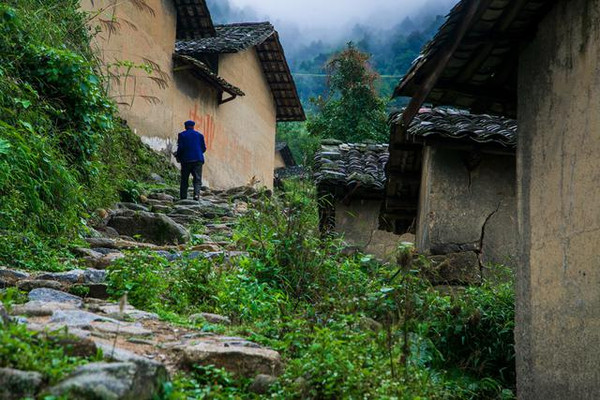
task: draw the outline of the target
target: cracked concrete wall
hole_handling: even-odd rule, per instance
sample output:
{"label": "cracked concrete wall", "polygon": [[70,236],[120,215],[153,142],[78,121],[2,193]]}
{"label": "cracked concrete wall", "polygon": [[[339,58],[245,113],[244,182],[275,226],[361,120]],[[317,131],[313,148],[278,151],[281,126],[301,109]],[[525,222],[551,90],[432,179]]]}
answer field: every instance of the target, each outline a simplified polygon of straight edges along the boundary
{"label": "cracked concrete wall", "polygon": [[515,157],[511,155],[482,154],[480,163],[469,172],[465,162],[469,155],[468,152],[441,147],[426,146],[424,150],[423,165],[417,232],[417,247],[420,251],[443,254],[460,251],[476,251],[481,253],[482,263],[496,263],[514,266],[517,249],[516,188],[516,164]]}
{"label": "cracked concrete wall", "polygon": [[335,207],[335,231],[344,235],[344,240],[349,244],[357,247],[366,253],[371,254],[382,260],[386,261],[391,260],[395,257],[398,246],[402,241],[414,241],[414,237],[396,235],[379,229],[379,215],[381,210],[382,200],[353,199],[348,205],[341,202],[336,202]]}
{"label": "cracked concrete wall", "polygon": [[519,149],[518,153],[519,201],[519,231],[521,239],[521,260],[517,278],[517,304],[516,329],[518,393],[520,399],[600,399],[600,211],[600,41],[600,0],[571,0],[557,3],[540,24],[534,41],[522,49],[519,62]]}

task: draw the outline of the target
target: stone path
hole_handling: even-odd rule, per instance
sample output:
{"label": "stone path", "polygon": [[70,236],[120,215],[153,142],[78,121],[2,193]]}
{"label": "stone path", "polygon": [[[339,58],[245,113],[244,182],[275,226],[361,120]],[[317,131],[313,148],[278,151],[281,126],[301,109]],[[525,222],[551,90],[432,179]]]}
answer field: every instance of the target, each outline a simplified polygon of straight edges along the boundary
{"label": "stone path", "polygon": [[[141,204],[118,203],[113,210],[101,211],[102,219],[88,240],[89,248],[75,249],[79,268],[61,273],[30,273],[0,267],[0,288],[14,286],[28,292],[28,302],[14,307],[11,311],[12,318],[32,330],[46,333],[66,328],[75,339],[70,345],[82,355],[93,355],[99,347],[108,362],[91,364],[78,369],[69,377],[52,388],[36,387],[37,393],[42,391],[58,396],[76,392],[86,394],[77,398],[88,398],[106,392],[105,398],[127,398],[135,394],[135,398],[150,399],[169,374],[177,370],[189,368],[196,364],[223,367],[235,374],[264,380],[281,372],[282,364],[278,353],[242,338],[217,335],[190,328],[182,328],[159,320],[158,315],[135,309],[131,306],[107,301],[106,268],[119,259],[127,256],[129,250],[143,249],[163,256],[170,261],[183,257],[193,258],[223,256],[234,257],[245,253],[237,252],[230,240],[235,219],[247,212],[250,203],[258,200],[258,194],[253,188],[238,188],[227,191],[205,191],[200,201],[178,201],[169,193],[155,192],[143,197]],[[0,369],[0,381],[8,389],[19,378],[34,380],[40,378],[22,371]],[[211,323],[230,324],[229,318],[212,314],[196,314],[190,320],[203,319]],[[205,227],[205,234],[192,236],[189,231],[189,226],[200,223]],[[85,299],[70,293],[78,293],[78,287],[85,287],[90,292]]]}

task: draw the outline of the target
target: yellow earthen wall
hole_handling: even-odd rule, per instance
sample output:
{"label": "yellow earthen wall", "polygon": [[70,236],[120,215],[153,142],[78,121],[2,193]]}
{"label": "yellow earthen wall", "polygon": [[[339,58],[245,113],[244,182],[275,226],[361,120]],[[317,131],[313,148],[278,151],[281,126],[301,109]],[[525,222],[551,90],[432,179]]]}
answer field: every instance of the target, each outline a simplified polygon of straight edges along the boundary
{"label": "yellow earthen wall", "polygon": [[[205,82],[196,78],[188,71],[173,72],[172,55],[174,51],[176,38],[176,11],[171,0],[146,0],[155,15],[140,11],[129,1],[101,0],[82,0],[81,9],[97,14],[91,21],[92,30],[98,25],[102,30],[94,39],[94,46],[105,65],[120,76],[120,82],[112,78],[109,93],[118,102],[121,115],[132,129],[148,144],[156,150],[163,150],[168,153],[175,150],[177,135],[183,128],[183,122],[189,119],[196,121],[196,128],[205,135],[208,148],[204,173],[204,183],[220,189],[247,184],[254,175],[265,186],[272,187],[274,164],[274,145],[276,125],[274,100],[262,72],[256,51],[252,49],[240,54],[224,55],[220,62],[220,73],[231,83],[241,88],[246,93],[246,97],[240,97],[231,102],[219,105],[217,91]],[[126,74],[126,68],[113,66],[120,61],[130,61],[136,64],[148,64],[156,66],[151,74],[135,68]],[[114,18],[118,25],[116,32],[109,33],[105,24]]]}
{"label": "yellow earthen wall", "polygon": [[276,105],[262,69],[256,50],[252,48],[240,53],[221,55],[219,63],[219,75],[244,91],[245,95],[222,105],[218,109],[217,118],[222,124],[225,135],[216,136],[209,150],[206,169],[222,186],[229,186],[247,183],[253,179],[260,181],[259,185],[272,188],[274,171],[274,155],[276,128]]}

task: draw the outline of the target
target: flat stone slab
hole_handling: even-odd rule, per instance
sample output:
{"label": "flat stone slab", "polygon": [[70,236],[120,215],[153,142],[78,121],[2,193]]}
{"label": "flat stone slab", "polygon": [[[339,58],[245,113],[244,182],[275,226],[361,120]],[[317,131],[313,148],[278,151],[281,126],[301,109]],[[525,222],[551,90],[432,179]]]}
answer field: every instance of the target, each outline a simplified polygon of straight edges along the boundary
{"label": "flat stone slab", "polygon": [[78,305],[76,306],[80,306],[84,303],[80,297],[71,294],[56,290],[47,288],[40,288],[38,289],[34,289],[28,293],[28,299],[31,301],[51,302],[64,303],[73,303]]}
{"label": "flat stone slab", "polygon": [[95,330],[106,333],[127,335],[134,336],[152,336],[154,332],[143,327],[138,325],[122,323],[106,322],[101,322],[99,323],[94,323],[91,327]]}
{"label": "flat stone slab", "polygon": [[76,302],[54,302],[34,301],[30,301],[24,304],[14,305],[11,310],[11,315],[21,315],[33,317],[50,316],[57,310],[71,310],[79,308]]}
{"label": "flat stone slab", "polygon": [[32,280],[22,280],[17,283],[17,287],[21,290],[29,292],[35,289],[43,288],[47,288],[57,290],[61,290],[64,285],[60,282],[52,280],[40,280],[34,279]]}
{"label": "flat stone slab", "polygon": [[[124,306],[123,314],[132,319],[137,321],[142,320],[158,320],[159,318],[157,314],[136,309],[129,305]],[[116,316],[120,314],[120,306],[117,304],[108,304],[97,307],[98,310],[112,317],[117,318]]]}
{"label": "flat stone slab", "polygon": [[270,349],[241,346],[233,346],[220,343],[210,343],[206,342],[187,347],[183,349],[183,365],[190,367],[196,364],[201,365],[213,365],[219,368],[223,368],[235,374],[248,377],[252,377],[258,374],[264,374],[277,376],[281,373],[282,367],[281,358],[278,352]]}
{"label": "flat stone slab", "polygon": [[106,317],[101,316],[93,313],[81,310],[56,310],[50,319],[50,323],[63,325],[69,327],[90,327],[94,321],[110,322],[118,325],[119,321]]}

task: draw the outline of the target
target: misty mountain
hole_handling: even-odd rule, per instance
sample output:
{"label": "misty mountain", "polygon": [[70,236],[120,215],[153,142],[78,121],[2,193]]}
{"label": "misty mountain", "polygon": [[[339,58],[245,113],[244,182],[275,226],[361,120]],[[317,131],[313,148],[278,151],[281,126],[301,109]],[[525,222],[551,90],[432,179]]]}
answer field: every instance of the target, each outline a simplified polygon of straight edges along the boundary
{"label": "misty mountain", "polygon": [[[334,53],[342,49],[351,41],[361,50],[370,54],[372,67],[382,76],[379,86],[381,96],[389,97],[394,87],[406,72],[423,47],[433,36],[444,20],[444,15],[452,2],[448,0],[431,0],[424,3],[417,13],[398,18],[398,22],[390,23],[387,27],[381,24],[373,25],[366,23],[347,24],[342,31],[328,33],[325,29],[319,39],[302,32],[297,23],[286,21],[273,21],[279,33],[285,49],[289,64],[295,79],[301,99],[308,111],[312,108],[309,98],[325,95],[327,90],[324,66]],[[261,15],[255,10],[249,7],[241,8],[232,5],[229,0],[207,0],[215,23],[269,20],[268,16]]]}

